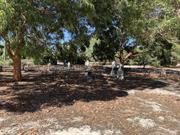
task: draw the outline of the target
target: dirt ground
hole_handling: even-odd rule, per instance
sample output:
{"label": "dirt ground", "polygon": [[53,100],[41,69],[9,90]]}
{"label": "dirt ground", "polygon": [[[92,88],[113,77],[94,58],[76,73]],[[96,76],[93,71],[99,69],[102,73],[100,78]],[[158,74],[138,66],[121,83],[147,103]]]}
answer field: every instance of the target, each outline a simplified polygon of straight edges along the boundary
{"label": "dirt ground", "polygon": [[83,72],[63,72],[56,74],[42,74],[35,72],[30,72],[24,73],[24,81],[17,83],[12,81],[12,76],[10,73],[0,72],[0,135],[146,135],[180,135],[180,81],[179,77],[162,79],[154,75],[150,77],[146,77],[142,75],[132,74],[127,75],[126,80],[121,81],[109,76],[110,75],[96,72],[90,80],[86,78]]}

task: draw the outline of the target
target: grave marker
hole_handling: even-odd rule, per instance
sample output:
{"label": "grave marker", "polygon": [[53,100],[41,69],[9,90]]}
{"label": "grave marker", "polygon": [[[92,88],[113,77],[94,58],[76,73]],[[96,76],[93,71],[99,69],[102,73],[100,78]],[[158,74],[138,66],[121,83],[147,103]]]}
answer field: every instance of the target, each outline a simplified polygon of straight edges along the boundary
{"label": "grave marker", "polygon": [[115,74],[114,70],[116,66],[116,62],[114,60],[112,63],[112,67],[110,75],[112,76],[116,75]]}
{"label": "grave marker", "polygon": [[70,62],[68,62],[67,67],[68,65],[68,70],[70,70],[71,66]]}
{"label": "grave marker", "polygon": [[119,63],[117,67],[118,69],[117,74],[117,78],[121,80],[124,80],[124,73],[123,68],[121,62],[120,65]]}

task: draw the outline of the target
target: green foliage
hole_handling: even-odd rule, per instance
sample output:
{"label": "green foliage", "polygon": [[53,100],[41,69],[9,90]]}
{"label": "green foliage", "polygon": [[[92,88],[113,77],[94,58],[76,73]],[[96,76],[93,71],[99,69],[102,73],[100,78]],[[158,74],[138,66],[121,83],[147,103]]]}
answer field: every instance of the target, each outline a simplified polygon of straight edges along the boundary
{"label": "green foliage", "polygon": [[0,57],[2,57],[3,53],[4,47],[0,45]]}
{"label": "green foliage", "polygon": [[[93,24],[96,28],[96,32],[97,38],[101,41],[100,44],[96,44],[94,47],[94,53],[96,60],[111,60],[118,57],[123,64],[127,58],[134,58],[138,64],[144,64],[149,63],[155,65],[162,65],[164,66],[172,64],[172,39],[178,39],[179,30],[180,26],[180,18],[178,14],[179,9],[177,5],[180,5],[180,1],[178,0],[173,1],[169,0],[165,1],[159,0],[150,1],[128,0],[110,0],[112,1],[107,0],[106,2],[99,2],[93,1],[94,6],[96,10],[96,14],[94,15],[94,19]],[[137,54],[136,49],[140,46],[146,49],[138,55]],[[135,41],[130,47],[128,44],[129,39],[135,39]],[[160,35],[164,41],[157,41],[157,35]],[[111,32],[113,27],[115,32]],[[132,56],[128,55],[132,53]]]}
{"label": "green foliage", "polygon": [[[118,57],[122,63],[126,63],[126,59],[132,58],[135,63],[144,65],[149,64],[166,66],[179,62],[179,55],[178,46],[180,38],[180,12],[179,8],[180,2],[179,0],[168,0],[164,1],[160,0],[152,0],[154,1],[145,0],[141,1],[137,0],[70,0],[44,0],[40,1],[24,0],[0,0],[0,35],[5,41],[5,43],[9,43],[11,49],[14,54],[17,54],[23,58],[34,58],[35,63],[45,64],[49,62],[49,59],[56,58],[63,61],[69,61],[72,63],[76,63],[79,61],[83,62],[87,59],[94,60],[92,59],[103,61],[109,60],[110,61]],[[72,37],[69,43],[62,44],[61,42],[64,37],[64,29],[71,33]],[[90,28],[95,28],[94,36],[88,33]],[[56,46],[57,50],[55,51],[49,48]],[[130,44],[128,43],[130,39],[135,41]],[[144,50],[138,50],[140,45]]]}
{"label": "green foliage", "polygon": [[154,42],[155,43],[150,44],[145,48],[143,48],[139,47],[138,54],[131,62],[131,64],[142,65],[146,65],[161,66],[165,66],[176,65],[178,61],[178,57],[180,54],[178,54],[178,46],[173,43],[172,43],[165,39],[160,36],[159,38],[158,36]]}
{"label": "green foliage", "polygon": [[4,61],[2,57],[0,57],[0,66],[4,64]]}
{"label": "green foliage", "polygon": [[84,53],[85,49],[86,48],[81,48],[81,46],[79,46],[72,44],[67,44],[69,43],[65,44],[57,45],[57,49],[58,51],[56,55],[58,60],[65,62],[69,62],[73,64],[77,64],[77,63],[81,64],[85,62],[84,61],[86,60],[86,57]]}
{"label": "green foliage", "polygon": [[[93,6],[90,1],[84,0],[77,1],[73,1],[61,0],[62,1],[52,0],[33,1],[25,0],[0,0],[0,36],[4,39],[6,44],[8,43],[13,54],[20,56],[27,57],[32,57],[38,61],[39,58],[42,58],[42,56],[46,50],[46,49],[59,43],[59,41],[63,39],[63,30],[65,29],[72,33],[73,37],[72,38],[71,44],[84,46],[88,44],[82,42],[88,42],[88,36],[86,35],[88,30],[87,25],[87,21],[81,21],[85,18],[90,18],[91,14],[93,11]],[[71,53],[73,48],[71,47]]]}
{"label": "green foliage", "polygon": [[99,45],[100,44],[100,40],[98,40],[96,36],[94,36],[90,39],[90,43],[88,47],[87,47],[85,52],[84,53],[87,58],[88,59],[92,61],[94,61],[93,52],[94,54],[94,49],[95,45]]}
{"label": "green foliage", "polygon": [[175,65],[179,63],[180,63],[180,44],[174,43],[174,45],[172,51],[172,63]]}
{"label": "green foliage", "polygon": [[8,23],[12,17],[15,12],[15,11],[10,2],[6,2],[6,0],[0,0],[0,31],[4,31],[7,27],[8,25]]}
{"label": "green foliage", "polygon": [[50,61],[53,57],[51,49],[44,49],[42,52],[42,49],[40,54],[38,51],[38,55],[34,55],[33,58],[35,66],[36,65],[45,65],[51,62],[52,61]]}
{"label": "green foliage", "polygon": [[157,57],[157,58],[159,61],[161,66],[167,66],[172,64],[171,60],[172,54],[171,56],[171,51],[173,46],[174,45],[167,40],[161,37],[158,37],[155,41],[150,48],[150,51],[153,53],[150,55]]}

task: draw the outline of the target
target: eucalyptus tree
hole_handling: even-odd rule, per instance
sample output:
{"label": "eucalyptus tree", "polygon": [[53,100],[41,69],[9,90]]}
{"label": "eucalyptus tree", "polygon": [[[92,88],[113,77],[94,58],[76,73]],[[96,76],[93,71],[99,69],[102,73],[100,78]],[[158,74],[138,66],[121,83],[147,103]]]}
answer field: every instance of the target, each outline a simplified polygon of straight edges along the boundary
{"label": "eucalyptus tree", "polygon": [[[94,24],[96,28],[96,33],[101,41],[95,47],[95,56],[101,60],[104,59],[117,57],[123,65],[129,58],[133,56],[137,56],[136,48],[140,46],[144,46],[144,48],[148,48],[148,45],[156,44],[155,43],[157,40],[157,35],[161,35],[161,38],[166,39],[171,42],[174,38],[177,39],[179,31],[179,14],[178,16],[179,10],[179,0],[172,1],[170,0],[165,1],[159,0],[150,1],[146,0],[138,1],[140,0],[109,0],[105,1],[101,0],[99,1],[92,1],[95,7],[96,14],[94,16]],[[101,57],[106,56],[108,57]]]}
{"label": "eucalyptus tree", "polygon": [[12,59],[13,63],[14,70],[13,71],[14,75],[14,79],[18,81],[22,79],[21,68],[21,58],[23,49],[25,45],[31,43],[29,42],[33,42],[35,45],[35,41],[40,42],[42,42],[37,38],[42,36],[41,34],[40,27],[45,21],[44,14],[45,16],[45,10],[44,10],[39,2],[36,2],[24,0],[19,1],[17,0],[1,0],[0,3],[0,21],[1,19],[0,26],[0,36],[4,39],[6,48],[9,56]]}
{"label": "eucalyptus tree", "polygon": [[[155,8],[154,12],[152,12],[150,17],[151,27],[148,28],[150,31],[145,41],[147,45],[146,50],[148,49],[149,54],[148,52],[147,55],[151,56],[152,61],[148,61],[151,63],[160,66],[167,66],[176,64],[178,61],[178,56],[175,50],[176,47],[177,49],[179,44],[180,45],[179,35],[180,29],[180,16],[179,14],[180,2],[179,0],[175,0],[173,1],[169,0],[165,1],[157,0],[155,4]],[[156,58],[156,62],[152,62],[155,60]]]}
{"label": "eucalyptus tree", "polygon": [[[116,0],[109,0],[103,3],[102,5],[103,0],[100,1],[93,1],[95,7],[96,13],[94,16],[94,24],[96,28],[96,33],[99,39],[100,39],[100,43],[95,46],[94,50],[95,50],[94,54],[99,60],[106,59],[111,60],[115,58],[113,57],[118,57],[118,58],[122,64],[132,55],[134,55],[133,49],[135,48],[131,46],[131,47],[127,46],[129,41],[134,39],[136,40],[136,44],[138,44],[140,38],[143,34],[142,33],[146,24],[145,17],[146,12],[152,12],[152,10],[150,10],[149,6],[153,2],[148,2],[133,0],[135,1],[121,0],[122,1]],[[102,50],[104,51],[99,51]]]}
{"label": "eucalyptus tree", "polygon": [[14,69],[13,71],[15,80],[19,82],[22,78],[21,69],[21,58],[23,54],[26,55],[34,56],[38,57],[45,48],[48,48],[56,43],[63,38],[63,29],[67,29],[73,32],[76,36],[82,32],[78,30],[79,19],[84,16],[82,13],[86,13],[91,10],[91,5],[84,0],[76,1],[72,0],[66,1],[68,0],[60,0],[62,1],[53,0],[0,0],[0,36],[4,39],[6,48],[9,56],[12,60]]}

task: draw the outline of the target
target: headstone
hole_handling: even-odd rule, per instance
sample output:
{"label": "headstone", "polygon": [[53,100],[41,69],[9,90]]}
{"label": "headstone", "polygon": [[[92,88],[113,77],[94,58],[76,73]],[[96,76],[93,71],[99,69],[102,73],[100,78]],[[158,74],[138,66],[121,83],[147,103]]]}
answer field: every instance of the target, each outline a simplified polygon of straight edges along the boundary
{"label": "headstone", "polygon": [[67,67],[68,65],[68,70],[70,70],[71,66],[70,62],[68,62]]}
{"label": "headstone", "polygon": [[93,78],[93,74],[92,70],[90,66],[90,62],[87,60],[85,63],[85,75],[88,81],[91,81]]}
{"label": "headstone", "polygon": [[48,63],[48,69],[46,69],[50,72],[51,63]]}
{"label": "headstone", "polygon": [[111,74],[110,72],[111,76],[114,76],[115,74],[114,70],[116,66],[116,62],[114,61],[113,60],[112,65]]}
{"label": "headstone", "polygon": [[161,75],[166,76],[166,70],[164,69],[161,70]]}
{"label": "headstone", "polygon": [[24,71],[27,72],[29,71],[29,65],[27,64],[28,65],[24,65],[23,68]]}
{"label": "headstone", "polygon": [[121,63],[120,63],[117,68],[118,68],[117,74],[117,78],[121,80],[124,80],[124,73],[123,68]]}
{"label": "headstone", "polygon": [[87,69],[91,68],[90,67],[90,62],[87,60],[85,63],[86,70]]}
{"label": "headstone", "polygon": [[25,68],[26,64],[22,64],[22,70],[25,71]]}

